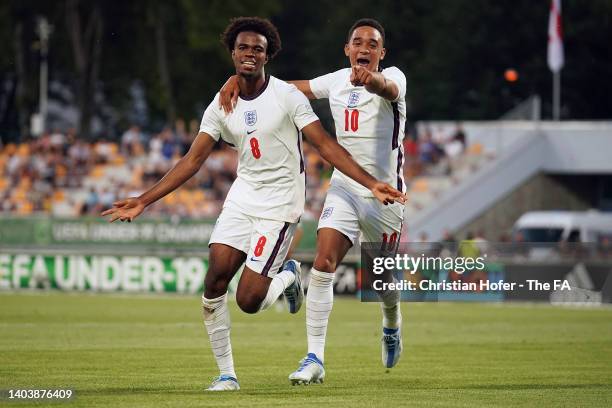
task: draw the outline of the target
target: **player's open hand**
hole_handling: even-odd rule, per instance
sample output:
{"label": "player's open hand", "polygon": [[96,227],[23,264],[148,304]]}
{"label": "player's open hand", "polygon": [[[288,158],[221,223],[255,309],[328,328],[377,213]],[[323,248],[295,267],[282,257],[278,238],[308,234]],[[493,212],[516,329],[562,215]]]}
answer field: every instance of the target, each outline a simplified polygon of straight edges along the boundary
{"label": "player's open hand", "polygon": [[379,201],[385,205],[392,204],[395,202],[405,203],[407,199],[406,195],[402,193],[398,190],[386,183],[378,182],[373,186],[371,190],[374,195]]}
{"label": "player's open hand", "polygon": [[110,215],[111,216],[109,220],[111,223],[119,219],[122,222],[126,221],[130,222],[144,211],[145,207],[144,203],[139,199],[139,198],[134,197],[122,200],[113,203],[113,207],[101,213],[102,216]]}
{"label": "player's open hand", "polygon": [[236,105],[240,90],[238,82],[238,76],[233,74],[226,82],[223,86],[220,91],[219,100],[220,108],[222,108],[226,114],[231,113]]}
{"label": "player's open hand", "polygon": [[370,84],[373,80],[373,76],[372,72],[365,67],[357,65],[352,67],[350,78],[350,82],[355,86],[366,86]]}

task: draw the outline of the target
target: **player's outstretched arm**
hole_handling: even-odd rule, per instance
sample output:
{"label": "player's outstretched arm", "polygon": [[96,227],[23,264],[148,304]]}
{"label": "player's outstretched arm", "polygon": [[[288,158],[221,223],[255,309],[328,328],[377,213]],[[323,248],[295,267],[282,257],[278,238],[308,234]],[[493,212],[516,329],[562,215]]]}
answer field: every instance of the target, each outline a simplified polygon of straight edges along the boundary
{"label": "player's outstretched arm", "polygon": [[110,215],[109,222],[113,222],[117,220],[130,222],[142,213],[146,207],[173,191],[184,183],[196,173],[209,155],[213,148],[216,142],[211,136],[206,133],[200,132],[196,138],[187,154],[180,159],[177,163],[164,177],[148,190],[138,197],[133,197],[121,200],[113,203],[113,207],[101,213],[102,216]]}
{"label": "player's outstretched arm", "polygon": [[323,158],[344,174],[350,177],[370,190],[378,200],[385,204],[393,203],[396,201],[403,203],[406,201],[406,196],[396,189],[386,183],[381,182],[374,178],[361,167],[344,148],[337,143],[324,129],[319,121],[315,121],[303,128],[302,131],[313,145],[320,153]]}
{"label": "player's outstretched arm", "polygon": [[[236,105],[240,90],[237,75],[233,75],[228,79],[219,92],[219,103],[225,114],[231,113]],[[306,80],[298,80],[294,81],[286,81],[294,85],[309,99],[316,99],[310,87],[310,81]]]}
{"label": "player's outstretched arm", "polygon": [[382,73],[371,71],[364,67],[360,66],[353,66],[352,69],[350,79],[351,83],[356,86],[364,86],[368,92],[376,94],[388,100],[395,101],[398,97],[400,92],[398,86],[392,81],[385,78]]}

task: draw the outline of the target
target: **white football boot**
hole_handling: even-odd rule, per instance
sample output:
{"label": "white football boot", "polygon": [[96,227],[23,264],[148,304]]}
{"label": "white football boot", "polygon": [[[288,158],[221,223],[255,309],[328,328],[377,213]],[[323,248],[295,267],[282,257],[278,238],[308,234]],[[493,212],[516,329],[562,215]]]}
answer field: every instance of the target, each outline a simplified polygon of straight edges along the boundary
{"label": "white football boot", "polygon": [[304,294],[301,278],[301,267],[299,262],[294,260],[288,260],[284,265],[283,270],[290,270],[295,276],[294,282],[284,290],[284,296],[286,300],[288,309],[291,314],[294,314],[298,312],[303,302]]}
{"label": "white football boot", "polygon": [[401,327],[393,329],[383,327],[382,346],[382,363],[387,369],[395,366],[399,360],[403,349],[401,333]]}
{"label": "white football boot", "polygon": [[239,384],[236,378],[232,377],[228,375],[220,375],[214,379],[212,383],[205,391],[228,391],[239,390],[240,388]]}
{"label": "white football boot", "polygon": [[300,361],[300,365],[297,370],[289,375],[289,379],[293,385],[307,385],[313,383],[323,383],[325,372],[322,362],[318,359],[314,353],[308,353],[306,357]]}

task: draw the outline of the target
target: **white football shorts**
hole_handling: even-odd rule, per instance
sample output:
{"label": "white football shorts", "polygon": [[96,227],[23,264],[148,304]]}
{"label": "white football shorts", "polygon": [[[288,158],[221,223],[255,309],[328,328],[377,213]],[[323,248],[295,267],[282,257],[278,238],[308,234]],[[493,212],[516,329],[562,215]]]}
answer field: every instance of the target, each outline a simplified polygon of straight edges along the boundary
{"label": "white football shorts", "polygon": [[281,270],[284,261],[293,238],[297,223],[292,223],[266,219],[250,216],[230,207],[225,207],[217,220],[209,242],[209,246],[214,243],[225,244],[241,251],[247,255],[245,263],[248,268],[264,276],[272,277]]}
{"label": "white football shorts", "polygon": [[359,237],[359,242],[399,242],[403,219],[404,205],[398,202],[386,206],[373,197],[364,197],[353,192],[348,188],[342,185],[335,184],[330,186],[318,224],[318,229],[325,228],[332,228],[346,236],[353,246]]}

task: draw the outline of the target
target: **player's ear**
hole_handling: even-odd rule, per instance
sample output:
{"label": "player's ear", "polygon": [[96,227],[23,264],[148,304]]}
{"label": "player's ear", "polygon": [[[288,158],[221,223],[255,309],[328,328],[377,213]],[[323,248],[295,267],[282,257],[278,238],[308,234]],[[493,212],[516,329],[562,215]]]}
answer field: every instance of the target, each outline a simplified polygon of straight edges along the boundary
{"label": "player's ear", "polygon": [[344,47],[345,56],[349,57],[349,45],[347,42]]}
{"label": "player's ear", "polygon": [[386,54],[386,50],[387,49],[383,48],[382,47],[380,60],[383,60]]}

